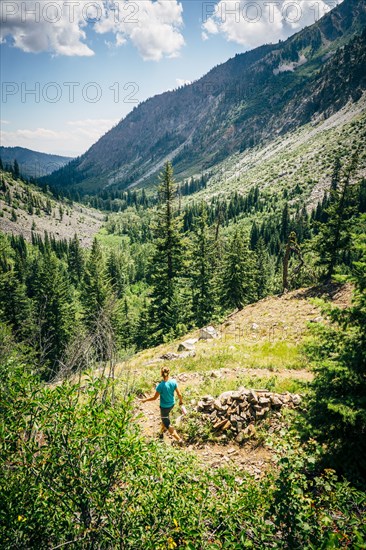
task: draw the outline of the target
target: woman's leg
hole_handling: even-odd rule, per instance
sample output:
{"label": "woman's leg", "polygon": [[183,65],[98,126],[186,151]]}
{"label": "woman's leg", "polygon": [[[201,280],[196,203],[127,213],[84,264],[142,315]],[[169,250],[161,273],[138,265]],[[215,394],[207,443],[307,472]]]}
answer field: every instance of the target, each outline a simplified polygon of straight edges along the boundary
{"label": "woman's leg", "polygon": [[182,438],[181,438],[177,432],[174,427],[170,426],[168,430],[170,434],[175,440],[179,442],[183,442]]}
{"label": "woman's leg", "polygon": [[[176,440],[176,441],[181,442],[183,441],[173,426],[171,426],[169,415],[173,407],[169,407],[171,408],[160,408],[161,414],[162,423],[162,427],[164,431],[168,430],[170,435]],[[163,430],[162,433],[164,433]]]}

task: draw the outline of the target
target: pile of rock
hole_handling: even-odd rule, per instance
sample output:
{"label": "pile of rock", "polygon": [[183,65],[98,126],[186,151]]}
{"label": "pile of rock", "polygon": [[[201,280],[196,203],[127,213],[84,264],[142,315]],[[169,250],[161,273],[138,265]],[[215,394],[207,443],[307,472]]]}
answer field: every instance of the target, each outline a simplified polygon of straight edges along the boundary
{"label": "pile of rock", "polygon": [[212,424],[213,429],[222,432],[230,432],[236,437],[236,441],[240,443],[249,435],[255,431],[254,424],[263,419],[272,411],[278,418],[280,410],[284,407],[294,408],[300,405],[301,401],[301,397],[297,394],[286,393],[282,394],[273,393],[266,390],[250,390],[241,388],[236,391],[228,391],[223,393],[216,399],[209,395],[205,396],[198,402],[197,411],[208,415]]}

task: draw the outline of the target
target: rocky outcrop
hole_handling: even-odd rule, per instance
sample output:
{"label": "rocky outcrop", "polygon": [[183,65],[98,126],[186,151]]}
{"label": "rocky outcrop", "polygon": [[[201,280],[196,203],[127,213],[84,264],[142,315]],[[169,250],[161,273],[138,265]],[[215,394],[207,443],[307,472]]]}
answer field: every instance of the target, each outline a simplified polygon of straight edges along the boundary
{"label": "rocky outcrop", "polygon": [[199,339],[202,340],[206,340],[218,338],[219,335],[215,328],[212,326],[208,326],[200,329],[200,334]]}
{"label": "rocky outcrop", "polygon": [[196,338],[190,338],[192,339],[188,339],[180,343],[178,347],[178,352],[191,351],[195,349],[195,343],[197,343],[198,339]]}
{"label": "rocky outcrop", "polygon": [[160,360],[171,360],[182,359],[190,357],[194,357],[197,353],[193,350],[189,351],[185,351],[181,353],[168,352],[159,357]]}
{"label": "rocky outcrop", "polygon": [[284,393],[284,394],[273,393],[266,390],[257,390],[240,388],[236,391],[228,391],[223,393],[217,398],[207,395],[200,400],[196,408],[197,411],[209,416],[213,430],[224,433],[229,431],[235,437],[237,442],[240,443],[255,431],[255,424],[265,418],[271,413],[276,417],[280,416],[280,412],[283,407],[293,408],[298,407],[301,403],[301,397],[297,394]]}

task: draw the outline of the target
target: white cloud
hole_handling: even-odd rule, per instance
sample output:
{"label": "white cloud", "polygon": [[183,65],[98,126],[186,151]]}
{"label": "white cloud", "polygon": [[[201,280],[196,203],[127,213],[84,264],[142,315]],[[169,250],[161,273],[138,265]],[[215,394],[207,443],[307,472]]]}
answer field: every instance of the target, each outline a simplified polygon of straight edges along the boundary
{"label": "white cloud", "polygon": [[[183,23],[182,15],[183,9],[177,0],[145,0],[141,3],[122,0],[113,3],[97,0],[92,2],[55,0],[46,3],[41,0],[2,0],[0,4],[2,27],[0,33],[0,43],[8,42],[26,52],[37,53],[47,51],[57,55],[72,56],[93,56],[94,52],[87,40],[87,30],[93,30],[100,34],[112,34],[116,37],[114,45],[118,47],[130,40],[144,59],[157,61],[164,57],[176,57],[185,43],[181,30]],[[108,40],[106,45],[111,45]]]}
{"label": "white cloud", "polygon": [[69,3],[58,0],[52,2],[8,0],[2,0],[1,5],[1,23],[0,40],[3,42],[10,39],[14,46],[26,52],[36,53],[48,51],[58,55],[71,56],[91,56],[95,53],[85,42],[86,34],[83,28],[87,25],[80,2],[73,3],[71,10]]}
{"label": "white cloud", "polygon": [[266,43],[276,42],[280,39],[284,39],[292,34],[313,23],[331,9],[325,0],[319,0],[312,2],[305,0],[279,0],[273,3],[266,0],[258,0],[254,2],[250,0],[220,0],[216,5],[214,11],[202,25],[203,32],[202,39],[206,40],[208,36],[220,33],[229,41],[235,42],[248,48],[253,48]]}
{"label": "white cloud", "polygon": [[115,34],[116,39],[115,46],[121,46],[128,38],[138,50],[143,59],[158,61],[163,57],[177,57],[185,43],[181,30],[183,23],[182,15],[184,7],[175,0],[162,0],[138,2],[118,2],[118,10],[105,10],[103,16],[94,26],[95,31],[100,34],[109,33]]}
{"label": "white cloud", "polygon": [[[47,153],[60,154],[75,156],[84,152],[115,124],[118,122],[118,119],[85,119],[81,120],[68,121],[65,128],[54,129],[41,127],[30,129],[20,129],[13,131],[1,131],[1,143],[5,146],[11,147],[16,146],[25,147],[33,150],[42,151]],[[68,147],[65,151],[65,143]]]}

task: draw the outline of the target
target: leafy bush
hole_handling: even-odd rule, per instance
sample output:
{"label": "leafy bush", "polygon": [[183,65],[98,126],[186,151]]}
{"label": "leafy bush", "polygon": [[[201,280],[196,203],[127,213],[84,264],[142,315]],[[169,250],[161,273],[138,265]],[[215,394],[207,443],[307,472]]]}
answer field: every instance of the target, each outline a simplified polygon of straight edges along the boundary
{"label": "leafy bush", "polygon": [[278,472],[269,472],[259,481],[233,468],[211,469],[199,464],[187,451],[166,447],[155,441],[148,443],[139,434],[134,423],[131,402],[116,396],[114,385],[106,379],[88,380],[83,385],[66,382],[55,387],[46,386],[39,381],[22,356],[13,353],[2,359],[0,366],[0,546],[5,550],[17,548],[51,548],[67,546],[77,549],[114,548],[137,550],[199,549],[206,550],[257,548],[364,548],[365,529],[360,520],[365,510],[365,496],[346,483],[339,483],[331,471],[317,472],[313,448],[306,452],[293,440],[280,449],[281,458]]}
{"label": "leafy bush", "polygon": [[352,306],[343,309],[326,307],[324,308],[333,324],[316,328],[316,340],[308,346],[308,351],[314,362],[316,375],[313,385],[313,392],[309,407],[311,430],[312,435],[326,445],[325,461],[340,472],[346,475],[355,482],[366,485],[366,311],[366,238],[364,234],[359,239],[360,260],[354,264],[353,275],[347,278],[355,285]]}

